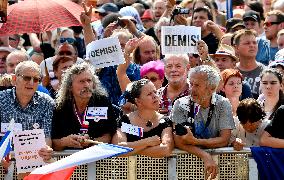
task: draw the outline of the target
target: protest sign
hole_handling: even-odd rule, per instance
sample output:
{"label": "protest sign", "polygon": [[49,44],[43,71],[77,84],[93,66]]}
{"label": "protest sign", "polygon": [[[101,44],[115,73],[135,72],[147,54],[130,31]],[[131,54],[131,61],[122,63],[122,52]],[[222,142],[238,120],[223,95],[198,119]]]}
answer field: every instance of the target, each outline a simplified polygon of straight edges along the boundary
{"label": "protest sign", "polygon": [[97,68],[101,68],[116,65],[121,64],[125,62],[122,50],[119,41],[117,37],[109,37],[111,38],[106,38],[99,40],[94,41],[86,46],[86,58],[89,59],[92,64]]}
{"label": "protest sign", "polygon": [[197,51],[197,41],[201,39],[201,29],[200,27],[190,26],[162,26],[161,31],[161,42],[162,54],[177,54],[192,53],[196,53]]}
{"label": "protest sign", "polygon": [[16,161],[17,173],[23,173],[30,172],[35,169],[39,167],[41,167],[45,164],[42,158],[38,155],[38,151],[43,147],[45,146],[45,138],[43,129],[33,129],[35,130],[18,131],[15,133],[14,138],[14,148]]}

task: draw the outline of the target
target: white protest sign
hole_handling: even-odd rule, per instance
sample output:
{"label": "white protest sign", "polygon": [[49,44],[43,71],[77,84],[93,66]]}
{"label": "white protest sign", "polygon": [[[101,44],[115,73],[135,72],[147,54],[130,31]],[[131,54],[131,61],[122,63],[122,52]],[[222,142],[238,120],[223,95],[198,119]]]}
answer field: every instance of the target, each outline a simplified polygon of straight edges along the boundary
{"label": "white protest sign", "polygon": [[201,29],[200,27],[190,26],[162,26],[161,31],[161,42],[162,54],[177,54],[192,53],[196,53],[197,51],[197,41],[201,39]]}
{"label": "white protest sign", "polygon": [[46,164],[43,160],[38,154],[38,152],[41,148],[45,146],[45,137],[43,129],[33,129],[35,130],[18,131],[15,133],[14,138],[14,148],[16,161],[17,173],[23,173],[30,172],[39,167],[41,167]]}
{"label": "white protest sign", "polygon": [[124,57],[119,41],[117,37],[109,37],[111,38],[106,38],[99,40],[94,41],[87,45],[86,50],[86,58],[89,59],[92,64],[97,68],[101,68],[120,64],[123,64],[125,61]]}

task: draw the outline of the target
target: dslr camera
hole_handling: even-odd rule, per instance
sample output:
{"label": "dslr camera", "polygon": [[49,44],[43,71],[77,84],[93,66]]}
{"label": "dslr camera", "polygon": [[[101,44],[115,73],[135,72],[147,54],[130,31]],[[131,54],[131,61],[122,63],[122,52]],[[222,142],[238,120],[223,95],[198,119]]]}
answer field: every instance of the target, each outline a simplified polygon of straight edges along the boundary
{"label": "dslr camera", "polygon": [[192,131],[193,127],[192,129],[193,125],[192,124],[188,122],[183,122],[185,123],[177,124],[175,126],[175,130],[174,130],[176,133],[176,135],[182,136],[187,134],[187,128],[190,128]]}
{"label": "dslr camera", "polygon": [[185,8],[176,7],[172,12],[172,16],[174,16],[180,14],[189,14],[190,10]]}

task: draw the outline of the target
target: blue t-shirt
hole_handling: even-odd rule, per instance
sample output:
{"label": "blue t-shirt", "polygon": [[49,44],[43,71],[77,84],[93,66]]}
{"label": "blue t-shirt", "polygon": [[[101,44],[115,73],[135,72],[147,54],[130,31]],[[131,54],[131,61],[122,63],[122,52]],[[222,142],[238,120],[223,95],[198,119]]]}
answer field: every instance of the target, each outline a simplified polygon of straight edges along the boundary
{"label": "blue t-shirt", "polygon": [[275,56],[278,51],[278,47],[270,47],[270,60],[274,61],[275,60]]}
{"label": "blue t-shirt", "polygon": [[[118,105],[119,99],[122,93],[119,85],[116,73],[117,66],[109,66],[111,67],[106,67],[101,69],[101,71],[97,74],[103,86],[107,91],[109,95],[110,100],[112,104]],[[135,81],[140,79],[140,66],[136,64],[132,63],[131,63],[128,68],[126,72],[128,77],[130,80],[131,81]]]}
{"label": "blue t-shirt", "polygon": [[265,65],[268,65],[270,60],[271,60],[270,55],[270,48],[269,41],[266,40],[258,37],[257,39],[258,45],[258,51],[256,57],[256,61],[261,63]]}

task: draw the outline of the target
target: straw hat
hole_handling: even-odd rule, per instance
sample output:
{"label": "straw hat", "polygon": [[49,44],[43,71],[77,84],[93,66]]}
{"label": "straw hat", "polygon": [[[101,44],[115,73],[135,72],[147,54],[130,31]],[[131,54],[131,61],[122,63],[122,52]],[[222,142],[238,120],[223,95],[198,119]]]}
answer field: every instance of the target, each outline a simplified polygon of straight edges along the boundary
{"label": "straw hat", "polygon": [[236,61],[238,62],[240,60],[235,56],[235,52],[234,48],[228,45],[224,44],[220,44],[215,54],[210,54],[211,57],[214,58],[217,56],[228,56],[232,58]]}

